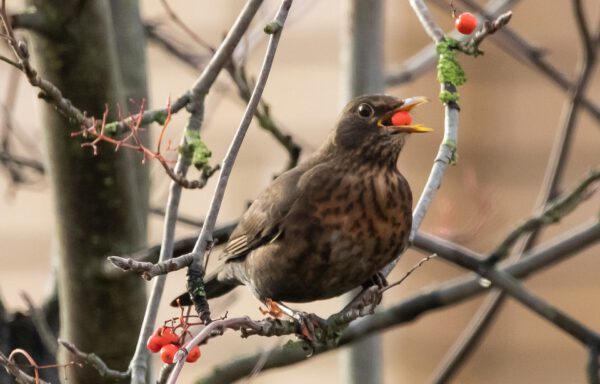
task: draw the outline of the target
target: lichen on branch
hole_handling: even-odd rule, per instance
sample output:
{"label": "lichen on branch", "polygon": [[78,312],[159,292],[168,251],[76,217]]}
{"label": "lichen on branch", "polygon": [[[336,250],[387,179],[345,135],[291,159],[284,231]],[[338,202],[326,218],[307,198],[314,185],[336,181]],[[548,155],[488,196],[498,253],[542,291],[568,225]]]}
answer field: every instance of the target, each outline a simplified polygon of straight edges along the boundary
{"label": "lichen on branch", "polygon": [[450,85],[453,87],[444,87],[439,96],[441,101],[445,104],[452,102],[458,103],[459,97],[457,88],[466,82],[466,77],[465,73],[457,59],[456,54],[459,49],[459,44],[457,40],[449,37],[446,37],[436,44],[436,49],[438,53],[437,78],[440,83],[446,85]]}
{"label": "lichen on branch", "polygon": [[202,140],[198,131],[188,131],[185,133],[186,137],[186,144],[180,147],[180,153],[191,160],[191,164],[197,169],[201,171],[207,167],[212,154],[208,147]]}

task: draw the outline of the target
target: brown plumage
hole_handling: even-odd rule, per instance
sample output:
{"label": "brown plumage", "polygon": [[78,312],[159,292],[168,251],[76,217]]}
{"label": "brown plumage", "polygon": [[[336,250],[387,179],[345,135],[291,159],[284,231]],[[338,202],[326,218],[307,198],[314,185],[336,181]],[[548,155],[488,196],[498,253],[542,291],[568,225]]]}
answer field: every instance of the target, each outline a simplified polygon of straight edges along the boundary
{"label": "brown plumage", "polygon": [[[205,279],[207,298],[219,296],[239,285],[247,285],[258,298],[292,302],[304,302],[334,297],[365,283],[406,248],[412,220],[412,195],[409,185],[396,166],[398,157],[409,133],[430,131],[421,125],[392,126],[390,118],[397,110],[409,110],[426,100],[420,97],[403,100],[383,95],[370,95],[356,98],[345,107],[337,125],[321,148],[303,163],[279,176],[258,197],[245,213],[233,232],[222,256],[223,265]],[[191,304],[188,294],[179,297],[181,305]]]}

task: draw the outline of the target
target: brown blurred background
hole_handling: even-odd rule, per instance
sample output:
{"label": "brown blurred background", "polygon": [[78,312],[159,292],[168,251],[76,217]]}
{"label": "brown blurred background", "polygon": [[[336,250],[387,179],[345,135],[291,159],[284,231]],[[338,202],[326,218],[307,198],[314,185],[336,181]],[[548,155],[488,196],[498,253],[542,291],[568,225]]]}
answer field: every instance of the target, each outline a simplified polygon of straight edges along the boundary
{"label": "brown blurred background", "polygon": [[[444,182],[422,228],[451,238],[481,252],[489,251],[517,222],[528,215],[535,203],[554,136],[560,125],[566,94],[527,64],[517,61],[488,41],[483,45],[486,55],[479,58],[460,57],[470,81],[460,90],[462,106],[458,164],[447,172]],[[304,156],[316,148],[334,125],[340,106],[340,61],[343,1],[296,0],[264,95],[278,121],[304,148]],[[585,383],[586,351],[580,345],[515,302],[509,301],[478,351],[457,377],[456,383]],[[19,292],[25,292],[40,303],[48,286],[53,228],[53,206],[47,183],[42,180],[34,186],[12,191],[4,177],[0,179],[0,243],[2,247],[0,274],[0,294],[10,309],[25,309]],[[422,316],[415,322],[389,331],[384,334],[385,383],[423,383],[476,309],[480,299]],[[526,281],[526,287],[592,328],[600,331],[600,272],[599,245]],[[569,1],[522,0],[516,5],[510,26],[544,51],[556,66],[571,77],[581,52]],[[285,164],[286,154],[267,133],[252,125],[231,178],[219,221],[225,223],[234,220]],[[389,89],[388,93],[399,96],[425,95],[435,100],[417,111],[416,120],[436,129],[434,133],[413,138],[401,156],[399,167],[411,183],[415,196],[420,193],[443,133],[443,108],[437,100],[438,87],[433,70],[413,83]],[[406,2],[389,0],[386,4],[385,37],[386,69],[392,69],[430,42]],[[225,76],[210,94],[203,137],[213,151],[215,163],[221,160],[244,109]],[[240,0],[200,1],[171,0],[170,4],[194,30],[212,44],[218,43],[244,3]],[[147,53],[152,107],[164,105],[169,95],[176,97],[186,90],[198,75],[150,43]],[[339,353],[334,351],[290,368],[270,371],[251,380],[256,383],[342,382]],[[201,363],[184,368],[184,383],[209,372],[213,366],[232,357],[270,347],[278,341],[271,338],[241,339],[232,331],[203,348]],[[576,130],[574,148],[568,161],[565,185],[570,187],[600,160],[600,125],[583,111]],[[387,292],[383,305],[394,303],[432,284],[465,273],[453,265],[434,259],[402,285]],[[38,144],[37,152],[42,152],[42,131],[38,123],[36,93],[21,77],[16,114],[19,130]],[[215,312],[229,310],[230,317],[245,314],[259,318],[258,303],[244,288],[237,290],[234,304],[227,298],[214,301]],[[544,232],[543,241],[594,216],[598,217],[600,199],[596,195],[563,221]],[[203,218],[216,178],[204,190],[185,192],[182,212],[192,217]],[[255,73],[262,59],[266,41],[256,32],[249,40],[248,73]],[[165,201],[168,178],[152,163],[153,188],[152,204],[160,207]],[[183,273],[176,273],[169,279],[161,319],[175,314],[166,304],[168,299],[184,287]],[[407,252],[389,280],[394,281],[422,257],[413,251]],[[141,1],[145,18],[167,20],[158,1]],[[302,307],[325,316],[341,308],[339,299]],[[258,31],[273,14],[278,1],[267,1],[255,25]],[[448,30],[452,27],[449,7],[445,11],[432,6],[435,18]],[[170,125],[170,138],[177,141],[186,116],[181,112]],[[159,217],[151,216],[151,244],[160,239],[162,223]],[[597,71],[587,94],[600,103]],[[589,18],[599,16],[599,1],[586,1]],[[0,64],[0,92],[4,91],[10,68]],[[192,234],[197,229],[180,224],[177,236]]]}

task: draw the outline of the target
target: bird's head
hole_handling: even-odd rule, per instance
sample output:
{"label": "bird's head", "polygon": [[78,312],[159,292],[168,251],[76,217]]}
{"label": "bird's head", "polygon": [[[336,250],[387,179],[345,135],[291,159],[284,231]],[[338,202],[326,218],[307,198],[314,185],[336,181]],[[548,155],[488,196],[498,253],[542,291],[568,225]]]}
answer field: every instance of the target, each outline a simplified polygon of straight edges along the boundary
{"label": "bird's head", "polygon": [[385,95],[366,95],[357,97],[348,103],[344,109],[333,134],[333,144],[340,150],[357,156],[366,161],[370,160],[382,164],[396,164],[397,159],[408,134],[415,133],[429,132],[433,130],[420,124],[402,123],[394,125],[392,117],[399,112],[408,113],[415,107],[429,101],[424,97],[413,97],[405,99],[400,99]]}

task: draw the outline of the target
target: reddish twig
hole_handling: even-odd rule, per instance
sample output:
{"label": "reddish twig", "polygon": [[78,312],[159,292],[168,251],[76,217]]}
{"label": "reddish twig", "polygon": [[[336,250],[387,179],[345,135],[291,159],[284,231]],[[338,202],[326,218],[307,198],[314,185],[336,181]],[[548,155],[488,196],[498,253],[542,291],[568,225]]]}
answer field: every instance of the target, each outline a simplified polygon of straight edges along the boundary
{"label": "reddish twig", "polygon": [[98,144],[101,142],[106,142],[115,146],[115,151],[117,151],[122,147],[142,153],[142,164],[149,160],[155,160],[159,162],[169,177],[174,181],[184,188],[191,189],[195,189],[204,187],[209,177],[220,168],[218,166],[212,167],[208,166],[201,170],[201,174],[199,180],[189,180],[183,175],[176,172],[171,165],[174,161],[168,160],[161,151],[161,146],[164,138],[164,134],[171,120],[171,102],[169,97],[167,105],[167,114],[163,123],[158,140],[156,150],[153,150],[145,146],[139,136],[139,134],[142,128],[145,104],[145,100],[142,101],[139,112],[124,121],[127,121],[128,132],[123,138],[119,139],[113,137],[107,131],[107,124],[108,106],[106,106],[101,123],[97,124],[95,118],[92,118],[93,123],[88,127],[84,127],[79,131],[72,133],[71,137],[81,136],[95,138],[90,142],[81,143],[81,147],[91,147],[95,156],[98,154]]}

